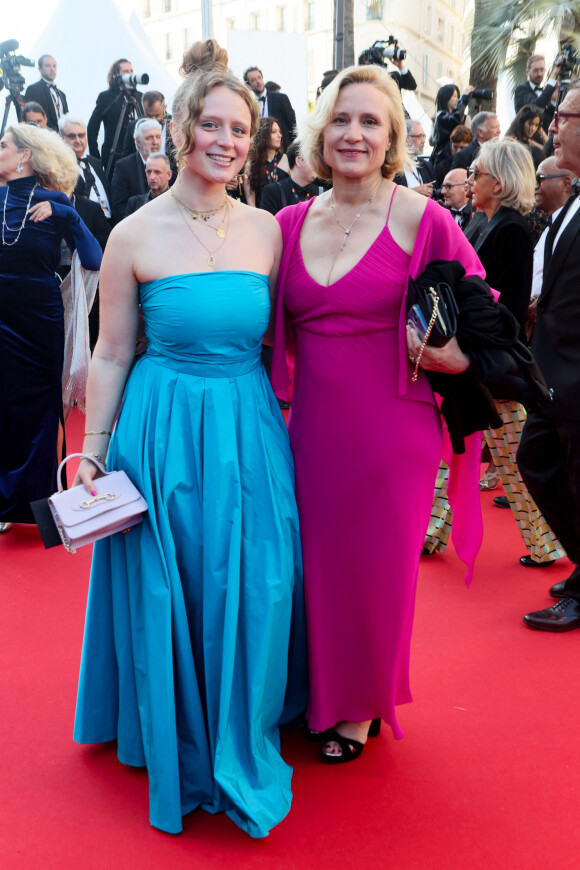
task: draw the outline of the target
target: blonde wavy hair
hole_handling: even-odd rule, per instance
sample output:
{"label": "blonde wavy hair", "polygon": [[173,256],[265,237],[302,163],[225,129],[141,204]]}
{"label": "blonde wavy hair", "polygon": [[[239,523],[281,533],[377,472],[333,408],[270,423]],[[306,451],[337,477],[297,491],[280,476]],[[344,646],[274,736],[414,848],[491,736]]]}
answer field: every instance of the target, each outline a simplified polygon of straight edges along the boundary
{"label": "blonde wavy hair", "polygon": [[62,140],[56,131],[39,128],[33,125],[21,123],[7,128],[5,132],[10,134],[15,144],[17,151],[29,150],[31,155],[29,164],[40,186],[50,190],[61,191],[69,197],[75,187],[79,176],[79,172],[75,154]]}
{"label": "blonde wavy hair", "polygon": [[178,163],[182,167],[185,162],[185,156],[195,149],[195,126],[204,106],[204,99],[210,90],[223,85],[240,96],[246,104],[250,113],[250,138],[255,135],[258,124],[258,103],[249,88],[233,75],[228,68],[228,55],[226,50],[221,48],[215,39],[195,42],[184,54],[180,72],[185,78],[184,82],[180,85],[175,94],[172,105],[174,124],[181,130],[184,140],[176,154]]}
{"label": "blonde wavy hair", "polygon": [[388,116],[391,140],[391,145],[385,156],[385,160],[381,168],[382,176],[390,180],[411,163],[406,148],[406,127],[400,92],[397,85],[386,70],[376,65],[350,66],[341,71],[331,83],[324,89],[313,110],[299,130],[300,154],[310,165],[319,177],[325,180],[332,180],[332,171],[323,158],[324,142],[324,132],[332,118],[341,90],[349,85],[358,84],[370,84],[386,96],[389,104]]}
{"label": "blonde wavy hair", "polygon": [[501,184],[501,192],[497,197],[500,201],[501,205],[515,210],[522,214],[528,214],[532,209],[535,202],[535,195],[536,177],[532,157],[527,146],[517,141],[511,139],[493,140],[483,143],[472,166],[487,172]]}

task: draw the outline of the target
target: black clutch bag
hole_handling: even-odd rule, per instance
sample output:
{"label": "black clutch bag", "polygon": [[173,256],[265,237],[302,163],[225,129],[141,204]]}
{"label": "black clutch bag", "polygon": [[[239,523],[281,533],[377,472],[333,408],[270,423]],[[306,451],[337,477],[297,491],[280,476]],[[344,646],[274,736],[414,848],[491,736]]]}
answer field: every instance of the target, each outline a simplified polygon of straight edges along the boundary
{"label": "black clutch bag", "polygon": [[417,331],[421,344],[419,354],[415,361],[416,366],[412,381],[417,381],[419,366],[424,349],[427,344],[437,347],[443,347],[457,333],[457,319],[459,311],[452,288],[449,284],[444,282],[422,281],[416,282],[409,277],[407,297],[407,322]]}

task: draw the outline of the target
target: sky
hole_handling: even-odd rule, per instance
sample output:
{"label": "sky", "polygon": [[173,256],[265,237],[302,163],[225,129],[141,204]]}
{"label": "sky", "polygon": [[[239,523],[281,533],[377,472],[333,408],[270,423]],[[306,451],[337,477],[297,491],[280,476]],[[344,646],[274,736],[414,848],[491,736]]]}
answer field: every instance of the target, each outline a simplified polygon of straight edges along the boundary
{"label": "sky", "polygon": [[[2,6],[0,42],[12,39],[18,40],[20,44],[19,53],[31,58],[29,53],[36,40],[41,34],[51,15],[58,5],[58,0],[2,0]],[[74,24],[82,29],[85,25],[90,28],[90,19],[98,7],[88,0],[77,0],[78,17]],[[116,4],[128,18],[136,4],[136,0],[115,0]]]}

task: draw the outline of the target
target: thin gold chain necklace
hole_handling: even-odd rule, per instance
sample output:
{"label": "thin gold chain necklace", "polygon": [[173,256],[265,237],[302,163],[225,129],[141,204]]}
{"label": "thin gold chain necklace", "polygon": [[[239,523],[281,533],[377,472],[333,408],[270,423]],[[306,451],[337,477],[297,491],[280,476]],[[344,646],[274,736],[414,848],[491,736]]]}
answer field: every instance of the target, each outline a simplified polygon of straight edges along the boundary
{"label": "thin gold chain necklace", "polygon": [[195,230],[193,224],[186,219],[185,215],[180,206],[187,210],[179,201],[176,196],[175,198],[178,204],[178,210],[187,226],[193,234],[195,238],[199,243],[207,252],[209,255],[207,263],[210,268],[215,268],[215,255],[224,244],[229,224],[229,199],[226,193],[226,200],[224,204],[226,207],[226,212],[224,220],[226,221],[226,228],[222,232],[221,240],[217,247],[213,251],[200,239]]}
{"label": "thin gold chain necklace", "polygon": [[330,206],[334,219],[344,232],[343,241],[337,254],[342,252],[346,245],[350,232],[367,208],[375,199],[382,185],[384,179],[381,177],[380,181],[371,197],[367,201],[361,209],[356,213],[354,218],[348,227],[342,223],[336,214],[334,206],[334,191],[331,192]]}
{"label": "thin gold chain necklace", "polygon": [[208,222],[209,218],[218,213],[222,210],[227,207],[229,197],[226,192],[224,202],[217,208],[206,211],[202,211],[198,209],[192,209],[180,200],[174,190],[171,186],[170,191],[173,197],[185,211],[189,213],[193,221],[200,220]]}

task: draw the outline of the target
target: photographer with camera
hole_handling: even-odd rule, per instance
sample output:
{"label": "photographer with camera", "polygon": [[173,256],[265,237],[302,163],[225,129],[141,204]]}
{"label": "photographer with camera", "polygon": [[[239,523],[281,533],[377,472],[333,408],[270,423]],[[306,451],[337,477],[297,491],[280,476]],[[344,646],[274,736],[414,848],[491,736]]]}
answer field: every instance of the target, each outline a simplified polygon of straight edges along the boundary
{"label": "photographer with camera", "polygon": [[547,83],[543,89],[541,85],[545,74],[545,58],[540,55],[533,55],[528,59],[526,67],[527,81],[515,89],[514,96],[514,106],[516,113],[525,105],[534,104],[544,109],[542,128],[547,133],[557,104],[559,85],[557,78],[561,72],[562,63],[565,55],[559,55],[554,63]]}
{"label": "photographer with camera", "polygon": [[358,59],[358,65],[370,65],[375,64],[386,66],[386,61],[390,61],[394,65],[398,67],[398,72],[393,71],[389,73],[400,89],[414,91],[418,87],[414,78],[406,66],[405,62],[407,51],[398,46],[398,41],[393,35],[389,35],[388,40],[378,40],[368,49],[363,51]]}
{"label": "photographer with camera", "polygon": [[[124,57],[112,64],[107,77],[109,89],[98,94],[95,108],[87,126],[88,143],[90,155],[101,159],[106,169],[108,177],[112,177],[112,171],[115,160],[122,156],[122,149],[124,144],[126,128],[130,120],[143,117],[142,94],[136,90],[136,85],[140,83],[148,84],[149,79],[148,75],[134,76],[131,62]],[[104,124],[104,140],[101,151],[99,152],[98,137],[101,125]]]}
{"label": "photographer with camera", "polygon": [[450,136],[454,129],[463,123],[468,104],[474,89],[471,85],[466,88],[461,96],[457,85],[451,84],[440,87],[436,99],[436,113],[432,135],[433,149],[431,156],[431,161],[435,168],[441,160],[451,158]]}

